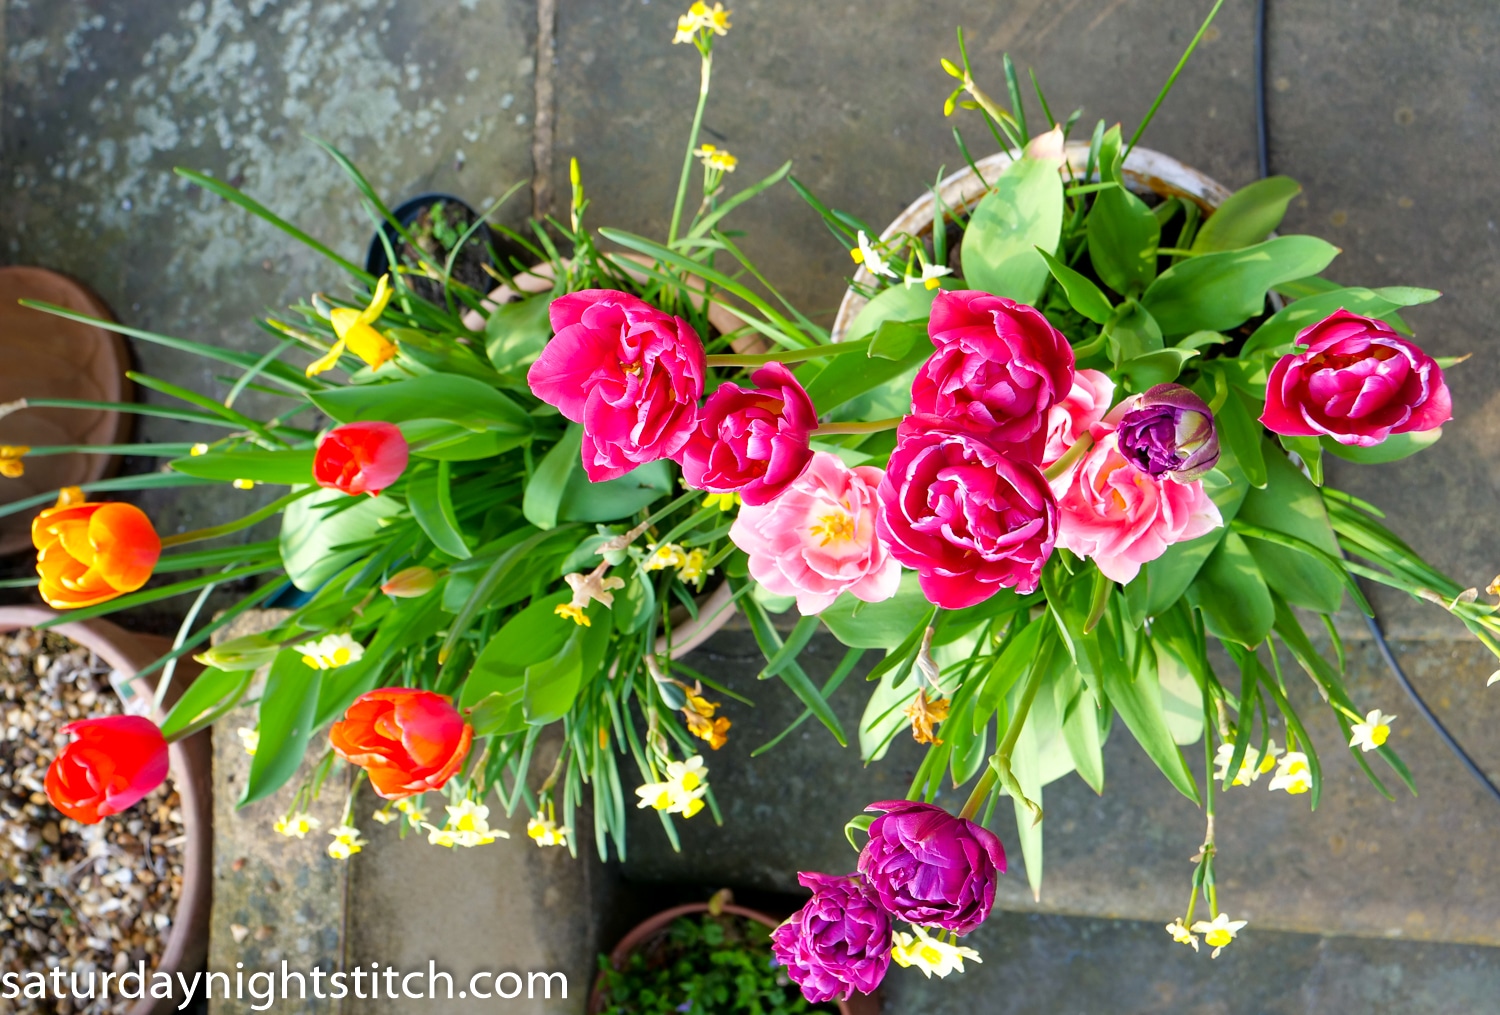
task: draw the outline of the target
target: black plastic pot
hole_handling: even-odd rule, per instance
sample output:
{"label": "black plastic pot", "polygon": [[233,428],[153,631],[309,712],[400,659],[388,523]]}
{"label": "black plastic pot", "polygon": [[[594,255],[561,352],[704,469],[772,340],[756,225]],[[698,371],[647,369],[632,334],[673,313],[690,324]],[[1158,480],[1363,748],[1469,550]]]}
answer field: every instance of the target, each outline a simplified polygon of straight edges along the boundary
{"label": "black plastic pot", "polygon": [[[464,201],[451,195],[439,193],[428,193],[407,200],[393,210],[393,216],[409,234],[424,211],[438,204],[450,205],[463,210],[471,221],[479,218],[479,213]],[[387,254],[386,243],[399,254],[405,242],[399,232],[388,222],[383,224],[370,241],[366,259],[366,271],[377,276],[387,273],[391,266]],[[487,224],[481,224],[466,242],[465,248],[475,248],[479,255],[478,260],[493,266],[493,260],[490,254],[495,238]],[[416,279],[412,287],[426,298],[442,303],[441,287],[435,282]],[[476,275],[470,278],[459,279],[479,291],[487,291],[491,283],[488,275]],[[462,265],[455,265],[455,275],[459,275]]]}

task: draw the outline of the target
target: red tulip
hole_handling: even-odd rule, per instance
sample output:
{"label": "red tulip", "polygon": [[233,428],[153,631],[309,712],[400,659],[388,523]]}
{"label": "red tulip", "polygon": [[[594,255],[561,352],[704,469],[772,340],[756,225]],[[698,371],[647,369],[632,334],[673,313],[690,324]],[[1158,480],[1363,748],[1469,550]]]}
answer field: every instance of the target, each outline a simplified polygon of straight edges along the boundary
{"label": "red tulip", "polygon": [[374,496],[393,484],[402,474],[409,461],[409,447],[399,428],[393,424],[381,421],[347,423],[335,428],[324,437],[317,448],[313,468],[314,478],[320,486],[339,490],[352,495],[367,493]]}
{"label": "red tulip", "polygon": [[365,769],[376,792],[390,800],[441,788],[460,769],[472,743],[473,729],[452,705],[450,697],[429,691],[404,688],[387,688],[371,691],[359,697],[329,732],[332,748],[344,759]]}
{"label": "red tulip", "polygon": [[45,778],[46,794],[57,809],[80,823],[93,824],[130,807],[162,784],[169,771],[168,746],[156,724],[140,716],[117,715],[71,722],[62,729],[77,738],[62,749],[51,764]]}

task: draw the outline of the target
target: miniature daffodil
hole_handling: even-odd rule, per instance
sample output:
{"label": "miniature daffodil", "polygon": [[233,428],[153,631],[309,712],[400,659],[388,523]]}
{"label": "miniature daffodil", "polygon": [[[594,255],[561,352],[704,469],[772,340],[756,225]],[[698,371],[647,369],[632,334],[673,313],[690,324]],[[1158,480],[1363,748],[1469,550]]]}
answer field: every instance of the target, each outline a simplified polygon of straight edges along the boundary
{"label": "miniature daffodil", "polygon": [[258,748],[260,736],[258,729],[241,727],[236,731],[244,749],[247,754],[254,756]]}
{"label": "miniature daffodil", "polygon": [[527,834],[539,847],[556,846],[566,846],[569,829],[565,827],[559,827],[552,818],[539,815],[530,818],[527,825]]}
{"label": "miniature daffodil", "polygon": [[325,670],[338,668],[359,661],[364,653],[364,647],[347,633],[326,636],[321,639],[294,646],[294,650],[302,654],[302,661],[311,668]]}
{"label": "miniature daffodil", "polygon": [[312,377],[333,368],[346,348],[371,367],[377,370],[397,353],[397,346],[374,327],[374,322],[381,316],[390,300],[392,293],[388,275],[383,275],[378,282],[370,303],[364,310],[357,311],[351,308],[333,308],[329,313],[329,320],[334,330],[337,340],[329,352],[307,367],[305,375]]}
{"label": "miniature daffodil", "polygon": [[334,839],[328,844],[327,851],[328,855],[334,859],[341,860],[347,860],[353,855],[362,851],[362,848],[366,843],[357,827],[349,825],[342,825],[328,832]]}
{"label": "miniature daffodil", "polygon": [[686,14],[679,16],[676,32],[673,40],[674,44],[694,42],[697,32],[702,31],[719,36],[725,35],[731,27],[728,20],[732,12],[724,9],[722,3],[716,3],[711,10],[704,2],[694,2]]}
{"label": "miniature daffodil", "polygon": [[1398,716],[1386,714],[1377,708],[1367,713],[1364,722],[1352,724],[1352,736],[1349,747],[1359,746],[1364,752],[1374,751],[1387,742],[1391,729],[1390,725]]}
{"label": "miniature daffodil", "polygon": [[1199,938],[1190,932],[1180,918],[1165,926],[1166,931],[1172,936],[1174,942],[1191,946],[1196,953],[1199,949]]}
{"label": "miniature daffodil", "polygon": [[321,823],[317,818],[306,812],[297,812],[284,816],[276,821],[273,827],[275,832],[286,837],[302,839],[310,832],[319,827]]}
{"label": "miniature daffodil", "polygon": [[687,553],[679,571],[679,579],[684,582],[700,582],[710,571],[705,570],[706,560],[706,555],[701,548],[695,548]]}
{"label": "miniature daffodil", "polygon": [[707,770],[702,757],[696,755],[684,761],[671,761],[666,767],[666,780],[646,784],[636,789],[639,809],[649,807],[669,813],[681,814],[685,818],[690,818],[704,808],[703,798],[707,788],[706,778]]}
{"label": "miniature daffodil", "polygon": [[1272,791],[1282,789],[1293,795],[1305,793],[1312,789],[1312,777],[1306,753],[1291,750],[1279,759],[1277,769],[1268,787]]}
{"label": "miniature daffodil", "polygon": [[[1247,745],[1240,767],[1231,784],[1235,786],[1248,786],[1256,782],[1261,775],[1271,771],[1276,765],[1276,760],[1283,752],[1272,739],[1268,744],[1264,755],[1255,747]],[[1220,745],[1216,751],[1214,762],[1215,766],[1214,779],[1222,783],[1226,778],[1228,767],[1233,758],[1236,745],[1230,741]]]}
{"label": "miniature daffodil", "polygon": [[942,277],[952,274],[952,269],[946,266],[923,264],[920,276],[906,275],[904,279],[905,288],[909,288],[919,282],[928,290],[933,290],[939,288]]}
{"label": "miniature daffodil", "polygon": [[666,543],[654,547],[643,566],[644,570],[649,571],[662,570],[669,567],[681,569],[687,564],[688,557],[682,547],[673,543]]}
{"label": "miniature daffodil", "polygon": [[466,798],[457,805],[445,807],[449,818],[444,827],[440,829],[429,824],[423,825],[429,830],[429,842],[435,845],[470,848],[492,843],[498,838],[510,837],[505,831],[491,828],[487,821],[490,808]]}
{"label": "miniature daffodil", "polygon": [[874,275],[882,275],[892,278],[898,277],[895,272],[871,243],[866,233],[861,229],[857,235],[857,246],[849,252],[856,264],[862,265]]}
{"label": "miniature daffodil", "polygon": [[710,493],[703,501],[704,507],[716,507],[722,512],[727,513],[741,504],[739,493]]}
{"label": "miniature daffodil", "polygon": [[705,168],[709,170],[722,173],[735,171],[738,160],[728,150],[719,148],[712,144],[706,143],[694,150],[694,155],[699,158]]}
{"label": "miniature daffodil", "polygon": [[893,933],[892,960],[904,968],[916,967],[929,979],[934,975],[943,978],[953,972],[963,973],[963,961],[983,962],[976,950],[928,936],[925,928],[913,925],[914,934],[899,932]]}
{"label": "miniature daffodil", "polygon": [[1227,913],[1220,912],[1212,921],[1197,921],[1192,925],[1191,930],[1202,934],[1204,942],[1213,948],[1211,958],[1216,958],[1226,945],[1232,942],[1241,928],[1247,925],[1246,920],[1230,920]]}

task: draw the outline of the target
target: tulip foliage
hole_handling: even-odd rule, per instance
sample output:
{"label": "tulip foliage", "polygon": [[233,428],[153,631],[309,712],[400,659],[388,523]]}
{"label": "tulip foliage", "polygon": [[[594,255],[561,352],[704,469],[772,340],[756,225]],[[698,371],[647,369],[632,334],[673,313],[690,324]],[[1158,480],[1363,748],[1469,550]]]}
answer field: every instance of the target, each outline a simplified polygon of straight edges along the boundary
{"label": "tulip foliage", "polygon": [[[937,230],[881,234],[792,181],[860,267],[850,285],[865,305],[838,337],[789,306],[744,259],[723,218],[789,171],[728,194],[732,157],[693,138],[666,240],[583,226],[588,204],[575,163],[569,220],[505,235],[515,253],[490,252],[500,289],[486,295],[454,279],[442,259],[420,259],[379,280],[314,242],[351,276],[352,288],[266,323],[279,342],[261,356],[233,353],[100,321],[101,326],[206,356],[241,372],[222,401],[141,379],[194,407],[174,413],[229,433],[172,458],[148,483],[269,485],[285,493],[237,523],[160,540],[144,520],[62,505],[36,522],[48,600],[83,617],[264,573],[278,576],[207,625],[185,624],[174,658],[288,584],[304,595],[271,632],[217,646],[162,728],[173,740],[226,714],[264,671],[247,802],[294,785],[293,812],[342,758],[442,846],[492,841],[483,799],[530,811],[535,841],[572,846],[578,805],[591,801],[599,853],[622,849],[630,791],[665,824],[716,807],[702,753],[734,735],[717,699],[738,696],[671,655],[682,625],[737,606],[776,676],[835,737],[875,762],[907,731],[929,748],[908,795],[850,823],[871,834],[855,873],[807,874],[815,903],[775,935],[779,955],[820,1000],[874,987],[889,962],[972,955],[954,942],[988,915],[1006,858],[989,826],[1001,795],[1012,798],[1027,876],[1040,889],[1043,786],[1074,771],[1102,792],[1104,742],[1119,721],[1174,787],[1212,813],[1215,785],[1195,779],[1181,748],[1200,742],[1222,791],[1277,768],[1270,785],[1319,800],[1322,768],[1289,689],[1295,665],[1317,686],[1360,767],[1385,792],[1369,751],[1409,785],[1412,777],[1386,742],[1390,718],[1349,692],[1334,614],[1367,607],[1361,578],[1441,603],[1500,656],[1500,618],[1384,528],[1377,509],[1324,483],[1325,456],[1362,464],[1392,461],[1430,446],[1452,414],[1442,363],[1425,352],[1399,311],[1437,297],[1429,289],[1348,287],[1325,277],[1339,250],[1313,235],[1274,235],[1298,185],[1280,176],[1247,186],[1219,204],[1150,192],[1127,171],[1134,142],[1101,121],[1087,141],[1069,140],[1077,118],[1030,132],[1009,61],[1011,109],[977,86],[966,58],[947,67],[1008,154],[968,201],[937,207]],[[846,732],[826,700],[863,661],[871,689],[859,729]],[[702,53],[706,83],[725,12],[696,5],[680,33]],[[849,651],[820,688],[798,658],[824,628]],[[251,385],[291,403],[261,420],[233,406]],[[1197,879],[1218,922],[1211,819]],[[377,219],[405,234],[370,185],[337,152]],[[183,174],[283,227],[271,211],[223,183]],[[446,794],[447,827],[415,818],[427,792]],[[705,166],[698,212],[684,203],[695,152]],[[334,844],[346,855],[360,847],[352,803]],[[947,780],[968,793],[956,816],[933,805]],[[239,533],[280,514],[276,540],[238,543]],[[140,588],[156,572],[220,568],[201,577]],[[536,765],[546,728],[558,727],[556,763]],[[442,285],[442,305],[419,297],[413,281]],[[202,539],[216,548],[157,554]]]}

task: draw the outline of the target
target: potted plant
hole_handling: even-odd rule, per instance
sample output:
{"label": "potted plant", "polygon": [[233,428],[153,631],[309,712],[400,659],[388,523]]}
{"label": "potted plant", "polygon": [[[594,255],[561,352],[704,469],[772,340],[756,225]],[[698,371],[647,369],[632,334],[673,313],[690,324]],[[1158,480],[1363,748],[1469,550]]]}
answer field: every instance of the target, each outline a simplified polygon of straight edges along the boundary
{"label": "potted plant", "polygon": [[[155,967],[146,969],[146,982],[139,986],[140,1000],[130,1008],[132,1015],[152,1015],[177,1008],[180,990],[176,983],[176,973],[191,975],[203,966],[207,956],[208,925],[212,894],[212,806],[211,753],[207,732],[177,741],[167,748],[172,783],[177,792],[185,841],[181,843],[182,880],[175,908]],[[125,715],[150,715],[159,722],[199,670],[195,663],[185,662],[173,680],[165,681],[155,663],[169,646],[164,638],[127,631],[106,620],[96,619],[55,625],[55,633],[94,654],[109,671]],[[0,636],[55,620],[51,611],[33,607],[0,607]],[[152,997],[149,991],[157,973],[164,974],[173,985],[170,997]],[[158,686],[166,695],[157,700]]]}
{"label": "potted plant", "polygon": [[408,270],[412,292],[432,302],[444,302],[445,288],[442,278],[423,278],[426,263],[441,267],[447,276],[477,292],[489,287],[498,260],[494,248],[494,237],[486,221],[486,216],[454,196],[434,193],[417,196],[397,206],[373,237],[366,256],[365,269],[370,276],[377,278],[388,273],[394,263]]}
{"label": "potted plant", "polygon": [[837,1011],[850,1015],[874,1015],[880,1008],[873,996],[857,995],[851,1000],[810,1004],[801,994],[772,955],[771,935],[780,921],[760,911],[736,905],[729,890],[722,890],[706,903],[691,903],[668,908],[641,922],[622,939],[608,956],[600,956],[600,971],[589,1000],[589,1015],[622,1015],[626,1013],[673,1010],[698,1015],[735,1012],[783,1013]]}

